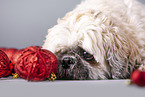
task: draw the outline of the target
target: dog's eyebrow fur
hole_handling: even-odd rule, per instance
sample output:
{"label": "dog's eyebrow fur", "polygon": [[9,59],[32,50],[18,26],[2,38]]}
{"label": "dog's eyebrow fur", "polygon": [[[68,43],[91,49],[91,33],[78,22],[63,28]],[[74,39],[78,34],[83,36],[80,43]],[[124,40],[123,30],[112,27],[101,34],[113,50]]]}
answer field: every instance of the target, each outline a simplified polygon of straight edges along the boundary
{"label": "dog's eyebrow fur", "polygon": [[[75,50],[74,48],[72,52],[75,53],[76,53],[82,58],[86,61],[90,63],[91,64],[95,64],[96,62],[93,55],[92,55],[81,47],[78,46]],[[85,59],[84,52],[86,52],[88,55],[89,56],[93,57],[89,60]]]}

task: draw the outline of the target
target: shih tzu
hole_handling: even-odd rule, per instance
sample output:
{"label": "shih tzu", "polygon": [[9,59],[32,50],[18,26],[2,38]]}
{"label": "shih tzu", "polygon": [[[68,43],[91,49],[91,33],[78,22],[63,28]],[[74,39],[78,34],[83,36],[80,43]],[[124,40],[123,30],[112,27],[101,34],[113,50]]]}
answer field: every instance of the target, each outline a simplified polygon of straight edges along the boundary
{"label": "shih tzu", "polygon": [[134,69],[139,67],[139,65],[144,63],[145,55],[145,6],[137,1],[133,0],[85,0],[72,11],[66,14],[64,18],[58,20],[58,24],[52,28],[48,30],[48,34],[44,43],[43,48],[47,49],[53,52],[57,56],[59,64],[58,68],[57,77],[59,79],[76,79],[80,80],[91,79],[121,79],[128,78]]}

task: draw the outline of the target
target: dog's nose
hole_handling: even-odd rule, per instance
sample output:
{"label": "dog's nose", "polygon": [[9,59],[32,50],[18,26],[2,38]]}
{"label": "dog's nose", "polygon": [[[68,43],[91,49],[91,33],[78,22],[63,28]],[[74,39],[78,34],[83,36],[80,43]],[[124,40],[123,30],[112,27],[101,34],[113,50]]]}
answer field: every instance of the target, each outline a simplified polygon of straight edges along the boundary
{"label": "dog's nose", "polygon": [[71,68],[69,67],[75,63],[75,62],[73,58],[71,57],[64,57],[62,60],[62,67],[65,69]]}

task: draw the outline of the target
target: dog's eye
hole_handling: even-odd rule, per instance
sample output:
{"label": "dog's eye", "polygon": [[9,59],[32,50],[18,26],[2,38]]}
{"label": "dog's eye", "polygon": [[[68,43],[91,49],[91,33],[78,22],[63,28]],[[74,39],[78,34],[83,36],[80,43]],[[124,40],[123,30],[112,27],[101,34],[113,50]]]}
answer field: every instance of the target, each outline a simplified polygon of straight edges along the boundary
{"label": "dog's eye", "polygon": [[83,58],[87,61],[93,61],[94,60],[94,56],[85,51],[83,53]]}
{"label": "dog's eye", "polygon": [[81,57],[85,60],[92,63],[93,62],[95,62],[95,60],[94,56],[89,53],[82,48],[80,47],[79,47],[75,50],[72,51],[80,55],[80,57]]}

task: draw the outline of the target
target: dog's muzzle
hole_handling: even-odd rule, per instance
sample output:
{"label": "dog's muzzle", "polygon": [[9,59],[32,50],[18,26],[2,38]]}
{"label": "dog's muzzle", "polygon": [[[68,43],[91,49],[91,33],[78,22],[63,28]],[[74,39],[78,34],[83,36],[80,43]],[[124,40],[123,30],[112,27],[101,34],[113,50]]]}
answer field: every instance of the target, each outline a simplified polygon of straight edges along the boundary
{"label": "dog's muzzle", "polygon": [[61,64],[64,69],[66,69],[70,68],[70,66],[75,64],[75,59],[72,57],[63,57]]}
{"label": "dog's muzzle", "polygon": [[57,74],[57,78],[60,79],[82,79],[80,80],[86,79],[90,79],[90,71],[88,67],[89,64],[90,66],[91,62],[94,62],[94,58],[93,55],[90,54],[83,49],[79,47],[77,48],[68,49],[67,51],[63,52],[57,54],[57,56],[59,63]]}

